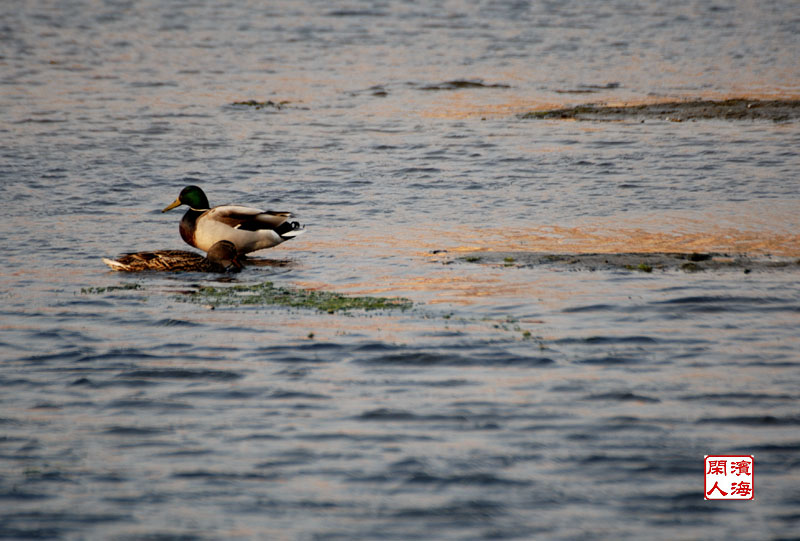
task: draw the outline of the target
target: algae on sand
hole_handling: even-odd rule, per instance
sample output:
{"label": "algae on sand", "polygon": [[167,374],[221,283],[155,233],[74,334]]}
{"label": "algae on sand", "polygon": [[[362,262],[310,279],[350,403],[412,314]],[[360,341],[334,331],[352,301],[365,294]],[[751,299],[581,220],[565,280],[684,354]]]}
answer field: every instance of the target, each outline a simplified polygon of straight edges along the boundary
{"label": "algae on sand", "polygon": [[237,106],[242,106],[253,107],[257,110],[268,107],[278,110],[283,108],[291,102],[287,101],[274,101],[270,100],[262,101],[258,101],[252,99],[248,100],[236,101],[230,105]]}
{"label": "algae on sand", "polygon": [[545,266],[551,268],[575,271],[623,270],[651,273],[656,270],[663,271],[681,270],[685,272],[718,271],[742,271],[746,273],[753,271],[779,271],[796,272],[800,271],[800,260],[769,256],[749,256],[745,254],[700,253],[644,252],[620,253],[565,253],[561,254],[534,252],[489,252],[485,251],[474,254],[466,254],[453,259],[459,261],[507,267],[511,266],[526,268]]}
{"label": "algae on sand", "polygon": [[800,119],[800,100],[791,99],[766,100],[736,98],[718,101],[702,99],[616,106],[590,103],[571,107],[532,111],[520,116],[524,119],[558,119],[606,121],[636,119],[665,120],[675,122],[709,119],[740,120],[771,120],[775,122],[788,122]]}
{"label": "algae on sand", "polygon": [[259,284],[222,287],[203,286],[179,299],[215,306],[230,305],[234,306],[247,305],[278,305],[299,308],[309,308],[331,313],[352,310],[375,310],[398,309],[404,310],[411,307],[412,303],[409,299],[398,297],[349,296],[333,292],[309,290],[298,288],[279,287],[270,282],[264,282]]}

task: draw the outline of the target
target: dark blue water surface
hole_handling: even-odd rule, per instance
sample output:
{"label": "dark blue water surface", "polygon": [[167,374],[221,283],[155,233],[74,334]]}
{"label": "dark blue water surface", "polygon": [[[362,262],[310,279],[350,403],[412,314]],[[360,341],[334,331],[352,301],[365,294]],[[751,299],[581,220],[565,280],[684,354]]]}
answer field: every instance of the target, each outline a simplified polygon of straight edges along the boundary
{"label": "dark blue water surface", "polygon": [[[0,197],[4,214],[0,231],[0,539],[789,539],[800,531],[800,291],[796,264],[777,270],[666,271],[588,270],[463,262],[458,255],[484,250],[572,253],[657,251],[742,253],[792,262],[800,258],[800,129],[796,122],[709,120],[677,123],[659,119],[589,122],[523,120],[519,113],[551,106],[696,98],[800,96],[800,15],[795,2],[303,2],[5,2],[0,10]],[[285,266],[251,266],[232,278],[196,273],[133,275],[110,272],[100,259],[126,251],[185,247],[177,234],[180,212],[160,213],[187,183],[203,186],[213,204],[236,202],[296,212],[307,234],[258,256],[289,261]],[[409,311],[332,313],[276,306],[216,307],[183,301],[199,285],[250,285],[262,282],[350,294],[404,296],[416,303]],[[703,501],[704,454],[754,454],[755,500],[745,502]]]}

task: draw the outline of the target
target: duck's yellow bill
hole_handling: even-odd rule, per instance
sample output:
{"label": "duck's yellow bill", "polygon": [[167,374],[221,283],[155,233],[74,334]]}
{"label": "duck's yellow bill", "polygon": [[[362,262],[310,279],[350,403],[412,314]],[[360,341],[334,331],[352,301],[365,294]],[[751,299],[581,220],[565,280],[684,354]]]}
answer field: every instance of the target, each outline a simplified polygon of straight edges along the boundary
{"label": "duck's yellow bill", "polygon": [[169,205],[162,210],[162,213],[166,212],[177,207],[181,205],[182,203],[178,197],[174,202]]}

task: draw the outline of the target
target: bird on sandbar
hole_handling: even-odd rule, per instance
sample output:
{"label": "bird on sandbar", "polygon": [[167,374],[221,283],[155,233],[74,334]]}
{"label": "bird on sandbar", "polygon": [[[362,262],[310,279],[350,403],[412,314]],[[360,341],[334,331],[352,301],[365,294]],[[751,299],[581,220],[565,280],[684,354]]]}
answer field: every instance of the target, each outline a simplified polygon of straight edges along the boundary
{"label": "bird on sandbar", "polygon": [[220,241],[211,246],[205,257],[199,253],[180,250],[162,250],[121,254],[116,260],[102,258],[105,263],[115,271],[133,272],[150,271],[191,272],[238,272],[242,267],[236,247],[231,241]]}
{"label": "bird on sandbar", "polygon": [[183,205],[190,207],[181,219],[179,228],[180,234],[185,242],[201,250],[208,251],[214,243],[226,240],[234,243],[240,255],[272,247],[301,234],[306,230],[297,222],[289,220],[294,216],[289,212],[266,211],[246,206],[231,204],[222,205],[211,208],[205,194],[201,188],[192,185],[184,188],[175,201],[163,209],[162,213]]}

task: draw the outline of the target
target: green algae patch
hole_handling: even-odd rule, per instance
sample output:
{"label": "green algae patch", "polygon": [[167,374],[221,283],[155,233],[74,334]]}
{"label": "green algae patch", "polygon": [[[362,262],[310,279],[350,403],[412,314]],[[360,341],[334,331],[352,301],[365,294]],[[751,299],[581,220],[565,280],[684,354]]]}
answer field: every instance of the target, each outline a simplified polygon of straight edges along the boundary
{"label": "green algae patch", "polygon": [[141,285],[137,283],[124,283],[118,286],[96,287],[81,288],[81,294],[101,294],[109,292],[121,291],[138,290],[144,289]]}
{"label": "green algae patch", "polygon": [[296,308],[314,309],[328,313],[345,312],[355,310],[404,310],[410,308],[413,304],[409,299],[396,297],[350,296],[334,292],[310,290],[299,288],[278,287],[269,281],[258,284],[221,287],[211,286],[203,286],[178,298],[185,301],[215,306],[234,306],[275,305]]}
{"label": "green algae patch", "polygon": [[644,272],[647,273],[652,273],[653,267],[646,263],[642,262],[635,266],[629,264],[624,266],[627,270]]}

